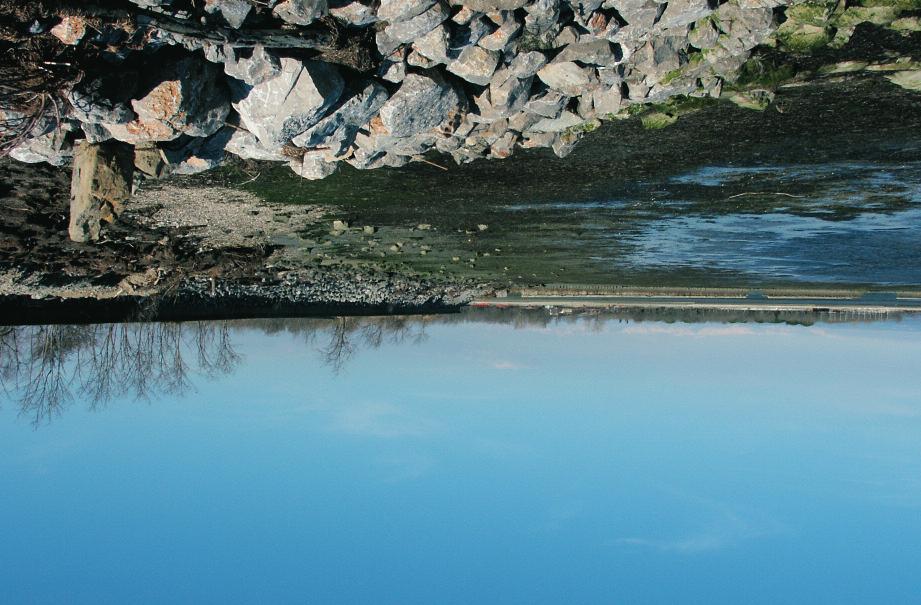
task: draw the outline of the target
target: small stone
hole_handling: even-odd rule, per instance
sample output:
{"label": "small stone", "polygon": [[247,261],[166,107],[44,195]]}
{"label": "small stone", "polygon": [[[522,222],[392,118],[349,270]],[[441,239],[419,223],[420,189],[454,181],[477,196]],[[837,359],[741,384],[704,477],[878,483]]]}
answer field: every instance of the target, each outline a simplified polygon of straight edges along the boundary
{"label": "small stone", "polygon": [[544,54],[536,51],[531,51],[517,54],[509,66],[509,70],[514,76],[522,79],[536,75],[538,71],[547,64],[547,59]]}
{"label": "small stone", "polygon": [[205,0],[204,9],[207,14],[226,24],[233,29],[240,29],[243,25],[252,8],[251,4],[245,0]]}
{"label": "small stone", "polygon": [[591,80],[589,71],[572,62],[550,63],[537,72],[537,76],[550,88],[559,91],[568,96],[578,96],[587,90]]}
{"label": "small stone", "polygon": [[538,122],[531,127],[531,131],[547,133],[560,132],[578,125],[582,123],[583,119],[579,116],[569,111],[564,111],[559,118],[546,118]]}
{"label": "small stone", "polygon": [[308,25],[330,13],[329,12],[327,0],[287,0],[274,7],[273,11],[273,15],[285,22],[297,25]]}
{"label": "small stone", "polygon": [[61,21],[50,30],[50,33],[60,40],[63,43],[67,45],[76,45],[82,40],[86,33],[87,28],[85,18],[78,16],[64,16]]}
{"label": "small stone", "polygon": [[447,70],[472,83],[480,85],[487,85],[496,69],[499,59],[499,52],[487,50],[478,46],[467,46],[460,54],[457,59],[448,64]]}
{"label": "small stone", "polygon": [[379,19],[373,7],[356,0],[331,0],[329,3],[329,13],[336,19],[349,25],[356,27],[361,27],[370,25],[376,23]]}
{"label": "small stone", "polygon": [[390,22],[405,21],[414,17],[422,13],[427,10],[435,4],[435,0],[381,0],[377,13],[379,19]]}
{"label": "small stone", "polygon": [[405,21],[393,22],[386,26],[383,32],[392,40],[399,43],[407,43],[421,37],[439,25],[449,17],[451,12],[440,2],[435,4],[420,14]]}
{"label": "small stone", "polygon": [[513,39],[517,37],[521,30],[521,25],[514,16],[514,13],[504,13],[504,18],[499,28],[495,31],[485,36],[479,40],[478,45],[483,48],[493,51],[502,52],[506,50]]}

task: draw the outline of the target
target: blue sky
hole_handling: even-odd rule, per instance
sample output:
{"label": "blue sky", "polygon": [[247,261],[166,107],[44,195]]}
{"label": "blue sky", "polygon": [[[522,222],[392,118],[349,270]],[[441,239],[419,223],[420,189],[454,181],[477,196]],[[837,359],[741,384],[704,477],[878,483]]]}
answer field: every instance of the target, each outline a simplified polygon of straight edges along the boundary
{"label": "blue sky", "polygon": [[205,603],[734,602],[911,602],[921,591],[916,571],[921,542],[921,322],[801,326],[766,325],[560,322],[541,329],[482,323],[430,325],[423,342],[361,350],[338,375],[322,364],[316,346],[291,335],[240,329],[233,337],[244,361],[234,375],[196,381],[196,392],[182,397],[116,401],[94,412],[78,401],[51,423],[34,430],[8,400],[0,407],[0,436],[6,453],[0,463],[0,579],[10,603]]}

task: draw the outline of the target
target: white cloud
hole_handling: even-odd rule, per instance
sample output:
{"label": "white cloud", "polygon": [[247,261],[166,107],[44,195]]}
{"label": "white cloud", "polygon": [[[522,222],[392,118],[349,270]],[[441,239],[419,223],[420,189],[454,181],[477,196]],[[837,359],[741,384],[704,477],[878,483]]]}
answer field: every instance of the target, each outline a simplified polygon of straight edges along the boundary
{"label": "white cloud", "polygon": [[387,403],[360,403],[347,405],[333,412],[333,419],[331,427],[334,431],[351,434],[387,438],[430,435],[438,429],[438,424],[430,419],[414,416],[399,406]]}
{"label": "white cloud", "polygon": [[496,361],[491,364],[492,369],[508,371],[509,370],[515,370],[528,369],[528,366],[520,363],[507,360],[499,360],[501,361]]}

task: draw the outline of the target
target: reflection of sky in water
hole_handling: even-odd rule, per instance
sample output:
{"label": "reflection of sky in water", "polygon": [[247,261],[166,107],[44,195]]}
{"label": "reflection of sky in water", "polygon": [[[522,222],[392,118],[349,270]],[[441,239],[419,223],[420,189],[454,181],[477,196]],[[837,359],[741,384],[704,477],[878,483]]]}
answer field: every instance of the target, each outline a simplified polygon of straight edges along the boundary
{"label": "reflection of sky in water", "polygon": [[680,217],[655,222],[641,235],[634,240],[635,249],[621,261],[637,267],[666,266],[688,266],[713,268],[743,272],[769,278],[824,282],[896,284],[921,284],[921,242],[917,235],[921,225],[921,209],[913,209],[894,214],[865,214],[848,221],[832,221],[782,214],[753,215],[737,214],[712,217]]}
{"label": "reflection of sky in water", "polygon": [[[849,177],[856,173],[867,172],[877,176],[879,183],[887,182],[887,177],[891,178],[891,174],[876,164],[857,162],[840,162],[834,163],[807,165],[726,166],[706,166],[690,172],[672,177],[667,181],[676,184],[695,185],[715,187],[751,180],[752,177],[765,177],[779,182],[795,180],[809,180],[817,178],[827,178],[833,176]],[[899,165],[896,169],[911,166],[911,174],[917,174],[916,165]]]}
{"label": "reflection of sky in water", "polygon": [[6,400],[0,410],[0,511],[0,565],[5,603],[250,603],[872,602],[909,602],[917,596],[917,565],[921,550],[921,321],[888,324],[814,326],[562,322],[522,329],[500,324],[433,324],[421,343],[360,351],[338,377],[318,363],[317,347],[295,334],[240,330],[233,338],[245,361],[235,375],[200,382],[194,396],[116,402],[93,413],[76,404],[49,425],[33,430]]}

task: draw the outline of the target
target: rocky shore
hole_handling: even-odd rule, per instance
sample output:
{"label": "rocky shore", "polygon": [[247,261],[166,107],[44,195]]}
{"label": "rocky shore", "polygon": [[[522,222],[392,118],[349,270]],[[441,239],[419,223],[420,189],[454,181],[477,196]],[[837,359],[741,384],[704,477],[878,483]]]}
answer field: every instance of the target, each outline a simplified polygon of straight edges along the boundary
{"label": "rocky shore", "polygon": [[[300,176],[313,180],[331,175],[343,162],[360,169],[401,166],[432,153],[450,155],[458,164],[485,157],[506,158],[518,148],[548,147],[561,157],[603,120],[628,115],[632,108],[678,96],[718,97],[736,80],[752,49],[764,44],[796,52],[845,43],[857,24],[868,21],[913,30],[918,18],[901,18],[903,5],[848,6],[841,2],[793,2],[789,0],[433,0],[288,0],[284,1],[206,0],[201,10],[182,0],[132,0],[137,9],[120,22],[93,22],[90,11],[33,23],[34,31],[52,35],[63,44],[98,49],[100,68],[81,77],[66,93],[66,104],[54,115],[46,113],[8,153],[19,161],[67,164],[77,141],[116,142],[134,146],[136,171],[148,177],[201,172],[219,165],[228,156],[285,162]],[[758,104],[771,94],[767,89],[742,100]],[[7,121],[25,118],[5,107]]]}
{"label": "rocky shore", "polygon": [[[221,186],[182,188],[181,180],[228,164],[277,162],[304,179],[325,179],[344,166],[351,169],[398,168],[416,161],[447,171],[450,162],[508,158],[517,150],[548,149],[563,158],[605,121],[641,120],[643,129],[659,129],[718,98],[756,111],[772,107],[778,87],[867,73],[913,91],[921,86],[916,40],[921,30],[917,6],[909,2],[790,2],[782,0],[679,0],[667,3],[650,0],[296,0],[260,2],[245,0],[109,0],[93,4],[48,0],[18,9],[12,26],[0,1],[0,40],[16,52],[39,44],[38,70],[55,74],[56,89],[31,95],[30,105],[17,96],[0,98],[2,153],[31,167],[4,160],[0,294],[7,323],[51,316],[96,318],[94,308],[125,309],[124,317],[232,317],[261,314],[404,311],[453,308],[503,284],[397,268],[401,254],[423,254],[448,266],[472,266],[490,256],[433,250],[429,242],[404,249],[405,232],[390,243],[355,226],[338,230],[322,204],[278,208]],[[306,228],[333,234],[311,241],[307,253],[284,242],[302,239]],[[362,247],[341,257],[324,253],[323,245]],[[895,36],[898,52],[865,41]],[[373,253],[389,259],[377,265],[350,260]],[[474,239],[479,227],[475,221],[456,230]]]}

